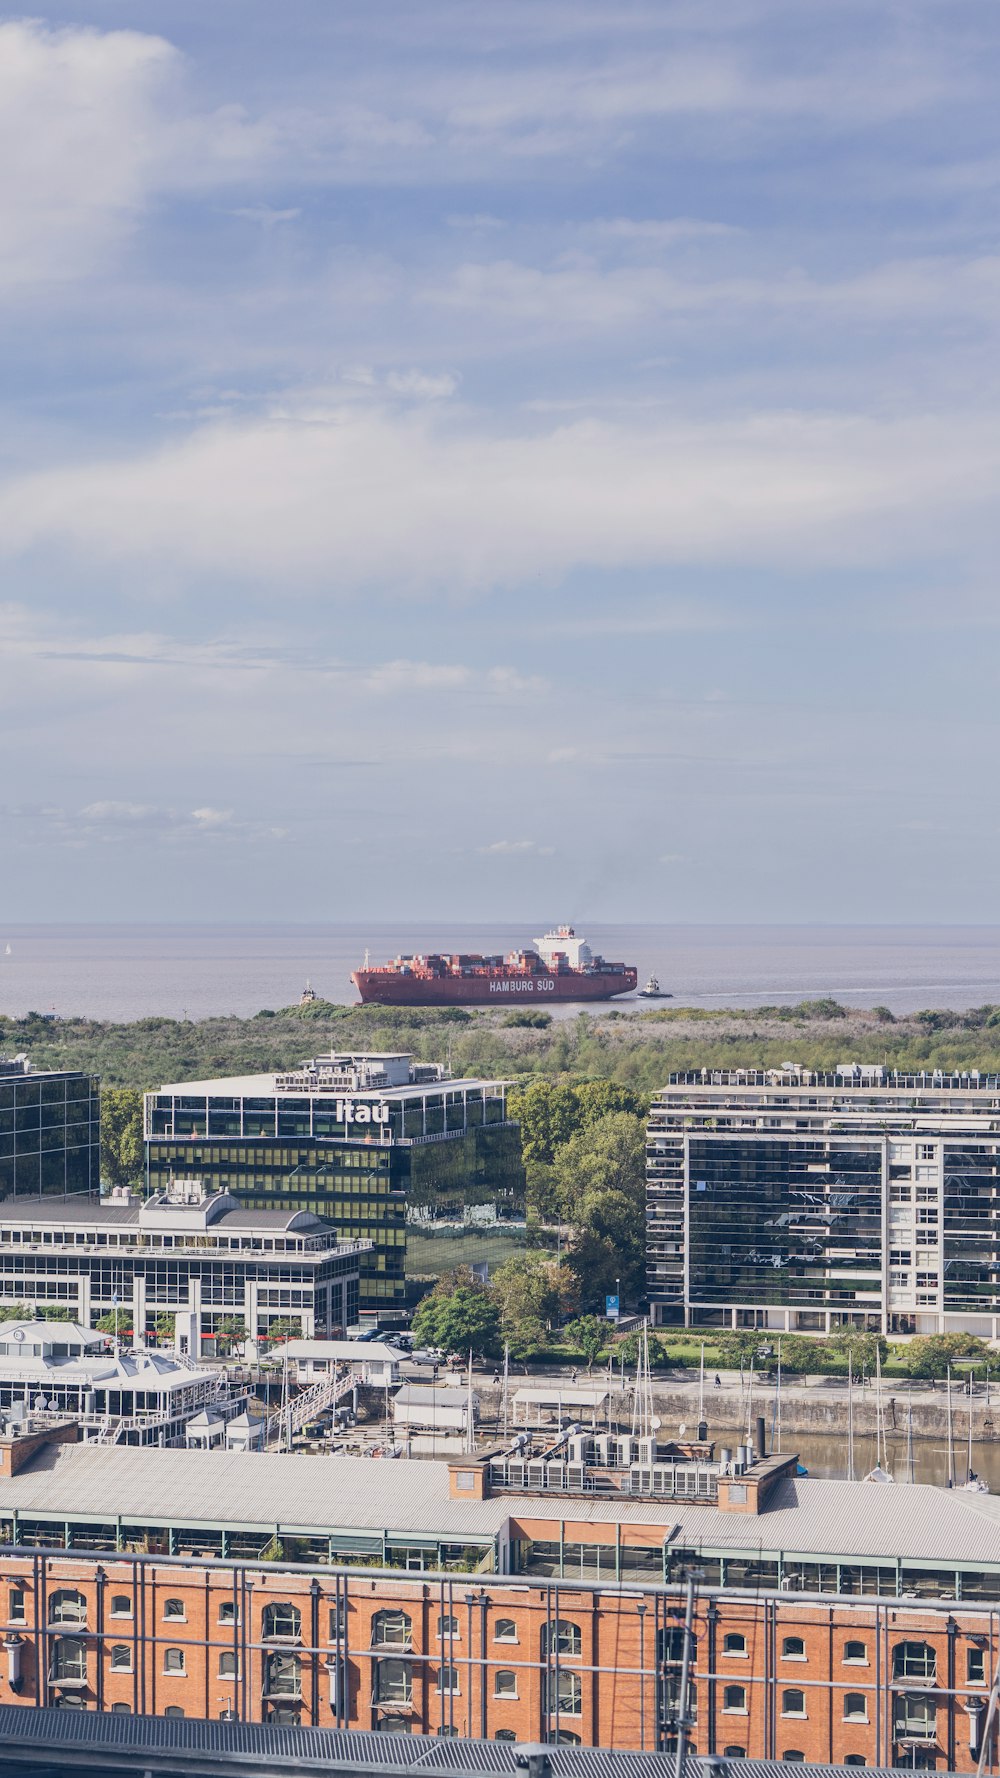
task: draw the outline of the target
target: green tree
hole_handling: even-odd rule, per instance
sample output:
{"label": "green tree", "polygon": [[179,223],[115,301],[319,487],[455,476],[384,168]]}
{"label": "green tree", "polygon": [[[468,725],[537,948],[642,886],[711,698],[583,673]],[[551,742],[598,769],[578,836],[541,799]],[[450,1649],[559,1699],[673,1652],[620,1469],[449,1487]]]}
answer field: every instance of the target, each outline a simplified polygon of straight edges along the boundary
{"label": "green tree", "polygon": [[541,1323],[543,1330],[549,1330],[579,1306],[579,1287],[577,1279],[570,1267],[537,1250],[513,1255],[494,1272],[491,1290],[499,1312],[501,1331],[509,1341],[523,1322]]}
{"label": "green tree", "polygon": [[130,1304],[125,1304],[109,1311],[99,1318],[95,1324],[97,1330],[104,1333],[113,1335],[118,1338],[122,1338],[131,1332],[132,1309]]}
{"label": "green tree", "polygon": [[[615,1343],[613,1350],[613,1357],[620,1362],[623,1356],[626,1366],[636,1366],[643,1347],[643,1337],[640,1330],[634,1330]],[[651,1333],[648,1337],[648,1349],[650,1367],[660,1367],[676,1363],[676,1357],[673,1358],[658,1336]]]}
{"label": "green tree", "polygon": [[222,1355],[229,1355],[235,1347],[242,1345],[248,1339],[248,1329],[245,1320],[239,1316],[229,1316],[223,1318],[216,1326],[216,1351]]}
{"label": "green tree", "polygon": [[268,1325],[267,1334],[269,1340],[277,1342],[300,1338],[302,1330],[300,1317],[285,1317],[273,1321]]}
{"label": "green tree", "polygon": [[140,1091],[130,1088],[104,1087],[101,1092],[100,1106],[101,1126],[101,1177],[113,1187],[141,1185],[144,1172],[143,1097]]}
{"label": "green tree", "polygon": [[940,1378],[946,1375],[949,1367],[958,1359],[975,1359],[985,1363],[993,1356],[986,1342],[970,1334],[948,1333],[944,1334],[916,1337],[897,1349],[907,1375],[918,1378]]}
{"label": "green tree", "polygon": [[173,1341],[176,1329],[176,1314],[172,1312],[162,1312],[155,1317],[154,1330],[158,1338],[165,1341]]}
{"label": "green tree", "polygon": [[877,1359],[884,1365],[889,1353],[889,1342],[883,1334],[850,1326],[845,1326],[833,1332],[825,1341],[831,1353],[850,1361],[854,1375],[860,1375],[862,1370],[875,1373]]}
{"label": "green tree", "polygon": [[22,1302],[0,1302],[0,1322],[8,1322],[32,1319],[31,1306]]}
{"label": "green tree", "polygon": [[499,1317],[496,1303],[491,1293],[480,1287],[461,1283],[448,1293],[434,1292],[420,1303],[412,1321],[412,1334],[416,1345],[438,1348],[447,1354],[466,1354],[471,1350],[475,1356],[496,1348],[499,1334]]}
{"label": "green tree", "polygon": [[644,1294],[646,1241],[645,1128],[642,1118],[630,1112],[612,1111],[597,1118],[557,1150],[554,1165],[558,1195],[564,1216],[577,1230],[567,1258],[581,1281],[583,1307],[598,1309],[620,1279],[626,1295],[635,1298]]}
{"label": "green tree", "polygon": [[579,1105],[572,1087],[543,1079],[534,1079],[526,1087],[513,1089],[508,1098],[509,1115],[520,1123],[522,1140],[522,1153],[526,1166],[535,1161],[551,1165],[557,1148],[570,1139],[580,1125]]}
{"label": "green tree", "polygon": [[579,1317],[568,1324],[564,1331],[567,1340],[584,1356],[589,1371],[608,1345],[611,1332],[611,1324],[604,1318],[594,1314],[587,1314]]}
{"label": "green tree", "polygon": [[762,1347],[772,1345],[771,1337],[765,1330],[724,1330],[715,1341],[721,1367],[728,1369],[736,1369],[749,1364],[752,1358],[758,1363]]}

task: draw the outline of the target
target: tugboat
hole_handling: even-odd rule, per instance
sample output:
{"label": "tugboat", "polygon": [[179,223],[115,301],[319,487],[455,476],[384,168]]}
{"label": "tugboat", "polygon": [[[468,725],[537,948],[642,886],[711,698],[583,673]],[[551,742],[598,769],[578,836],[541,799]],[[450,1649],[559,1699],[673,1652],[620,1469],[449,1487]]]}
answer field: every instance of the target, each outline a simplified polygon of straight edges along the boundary
{"label": "tugboat", "polygon": [[650,999],[673,998],[672,994],[668,991],[662,990],[658,978],[652,974],[648,979],[646,985],[638,991],[638,998]]}

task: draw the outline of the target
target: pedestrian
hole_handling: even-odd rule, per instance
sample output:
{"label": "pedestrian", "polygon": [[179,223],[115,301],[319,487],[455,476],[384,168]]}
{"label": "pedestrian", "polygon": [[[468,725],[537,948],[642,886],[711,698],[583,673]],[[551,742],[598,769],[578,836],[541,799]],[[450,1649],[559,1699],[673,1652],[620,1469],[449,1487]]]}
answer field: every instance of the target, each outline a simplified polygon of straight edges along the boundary
{"label": "pedestrian", "polygon": [[578,1373],[576,1368],[573,1368],[571,1376],[571,1383],[575,1386],[577,1382]]}
{"label": "pedestrian", "polygon": [[714,1380],[714,1389],[721,1389],[722,1385],[721,1382],[721,1378],[719,1374],[716,1374]]}
{"label": "pedestrian", "polygon": [[494,1369],[492,1381],[494,1386],[499,1385],[501,1379],[499,1369],[495,1367]]}

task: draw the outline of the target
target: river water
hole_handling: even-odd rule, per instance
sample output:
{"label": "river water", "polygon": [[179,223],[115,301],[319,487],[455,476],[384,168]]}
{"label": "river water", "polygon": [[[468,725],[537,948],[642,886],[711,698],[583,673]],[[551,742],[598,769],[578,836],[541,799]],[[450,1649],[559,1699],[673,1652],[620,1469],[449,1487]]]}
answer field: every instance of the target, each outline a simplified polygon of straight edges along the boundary
{"label": "river water", "polygon": [[[944,1487],[948,1481],[949,1461],[946,1439],[913,1439],[913,1476],[910,1472],[906,1436],[889,1434],[887,1445],[890,1472],[898,1483],[912,1480]],[[782,1440],[783,1451],[798,1453],[801,1462],[811,1476],[846,1479],[848,1472],[848,1447],[846,1434],[786,1434]],[[972,1469],[989,1484],[991,1492],[1000,1493],[1000,1444],[999,1440],[972,1444]],[[874,1468],[877,1460],[875,1435],[855,1436],[855,1478],[861,1478]],[[957,1428],[954,1442],[953,1473],[956,1483],[964,1483],[968,1473],[968,1449],[966,1441]]]}
{"label": "river water", "polygon": [[[337,924],[307,925],[10,925],[0,930],[0,1011],[17,1016],[30,1010],[122,1020],[154,1015],[197,1018],[220,1014],[246,1015],[296,1002],[307,978],[321,997],[345,1004],[356,999],[349,977],[369,948],[373,962],[404,952],[451,950],[496,952],[528,943],[546,928],[544,921],[518,925]],[[593,925],[583,935],[606,957],[637,965],[641,982],[655,973],[678,1005],[712,1008],[783,1004],[830,996],[853,1008],[882,1003],[899,1013],[933,1007],[962,1008],[1000,1000],[1000,927],[706,927],[659,925]],[[558,1009],[565,1016],[576,1016],[577,1006]]]}

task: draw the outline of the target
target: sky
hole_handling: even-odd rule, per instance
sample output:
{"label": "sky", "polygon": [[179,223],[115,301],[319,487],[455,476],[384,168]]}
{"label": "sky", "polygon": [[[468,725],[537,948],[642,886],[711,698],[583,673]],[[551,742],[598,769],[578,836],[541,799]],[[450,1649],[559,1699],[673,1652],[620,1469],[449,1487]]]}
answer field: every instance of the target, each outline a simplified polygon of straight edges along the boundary
{"label": "sky", "polygon": [[0,704],[6,739],[1,891],[8,920],[990,921],[996,919],[1000,412],[1000,13],[990,0],[615,0],[420,0],[83,0],[0,18]]}

